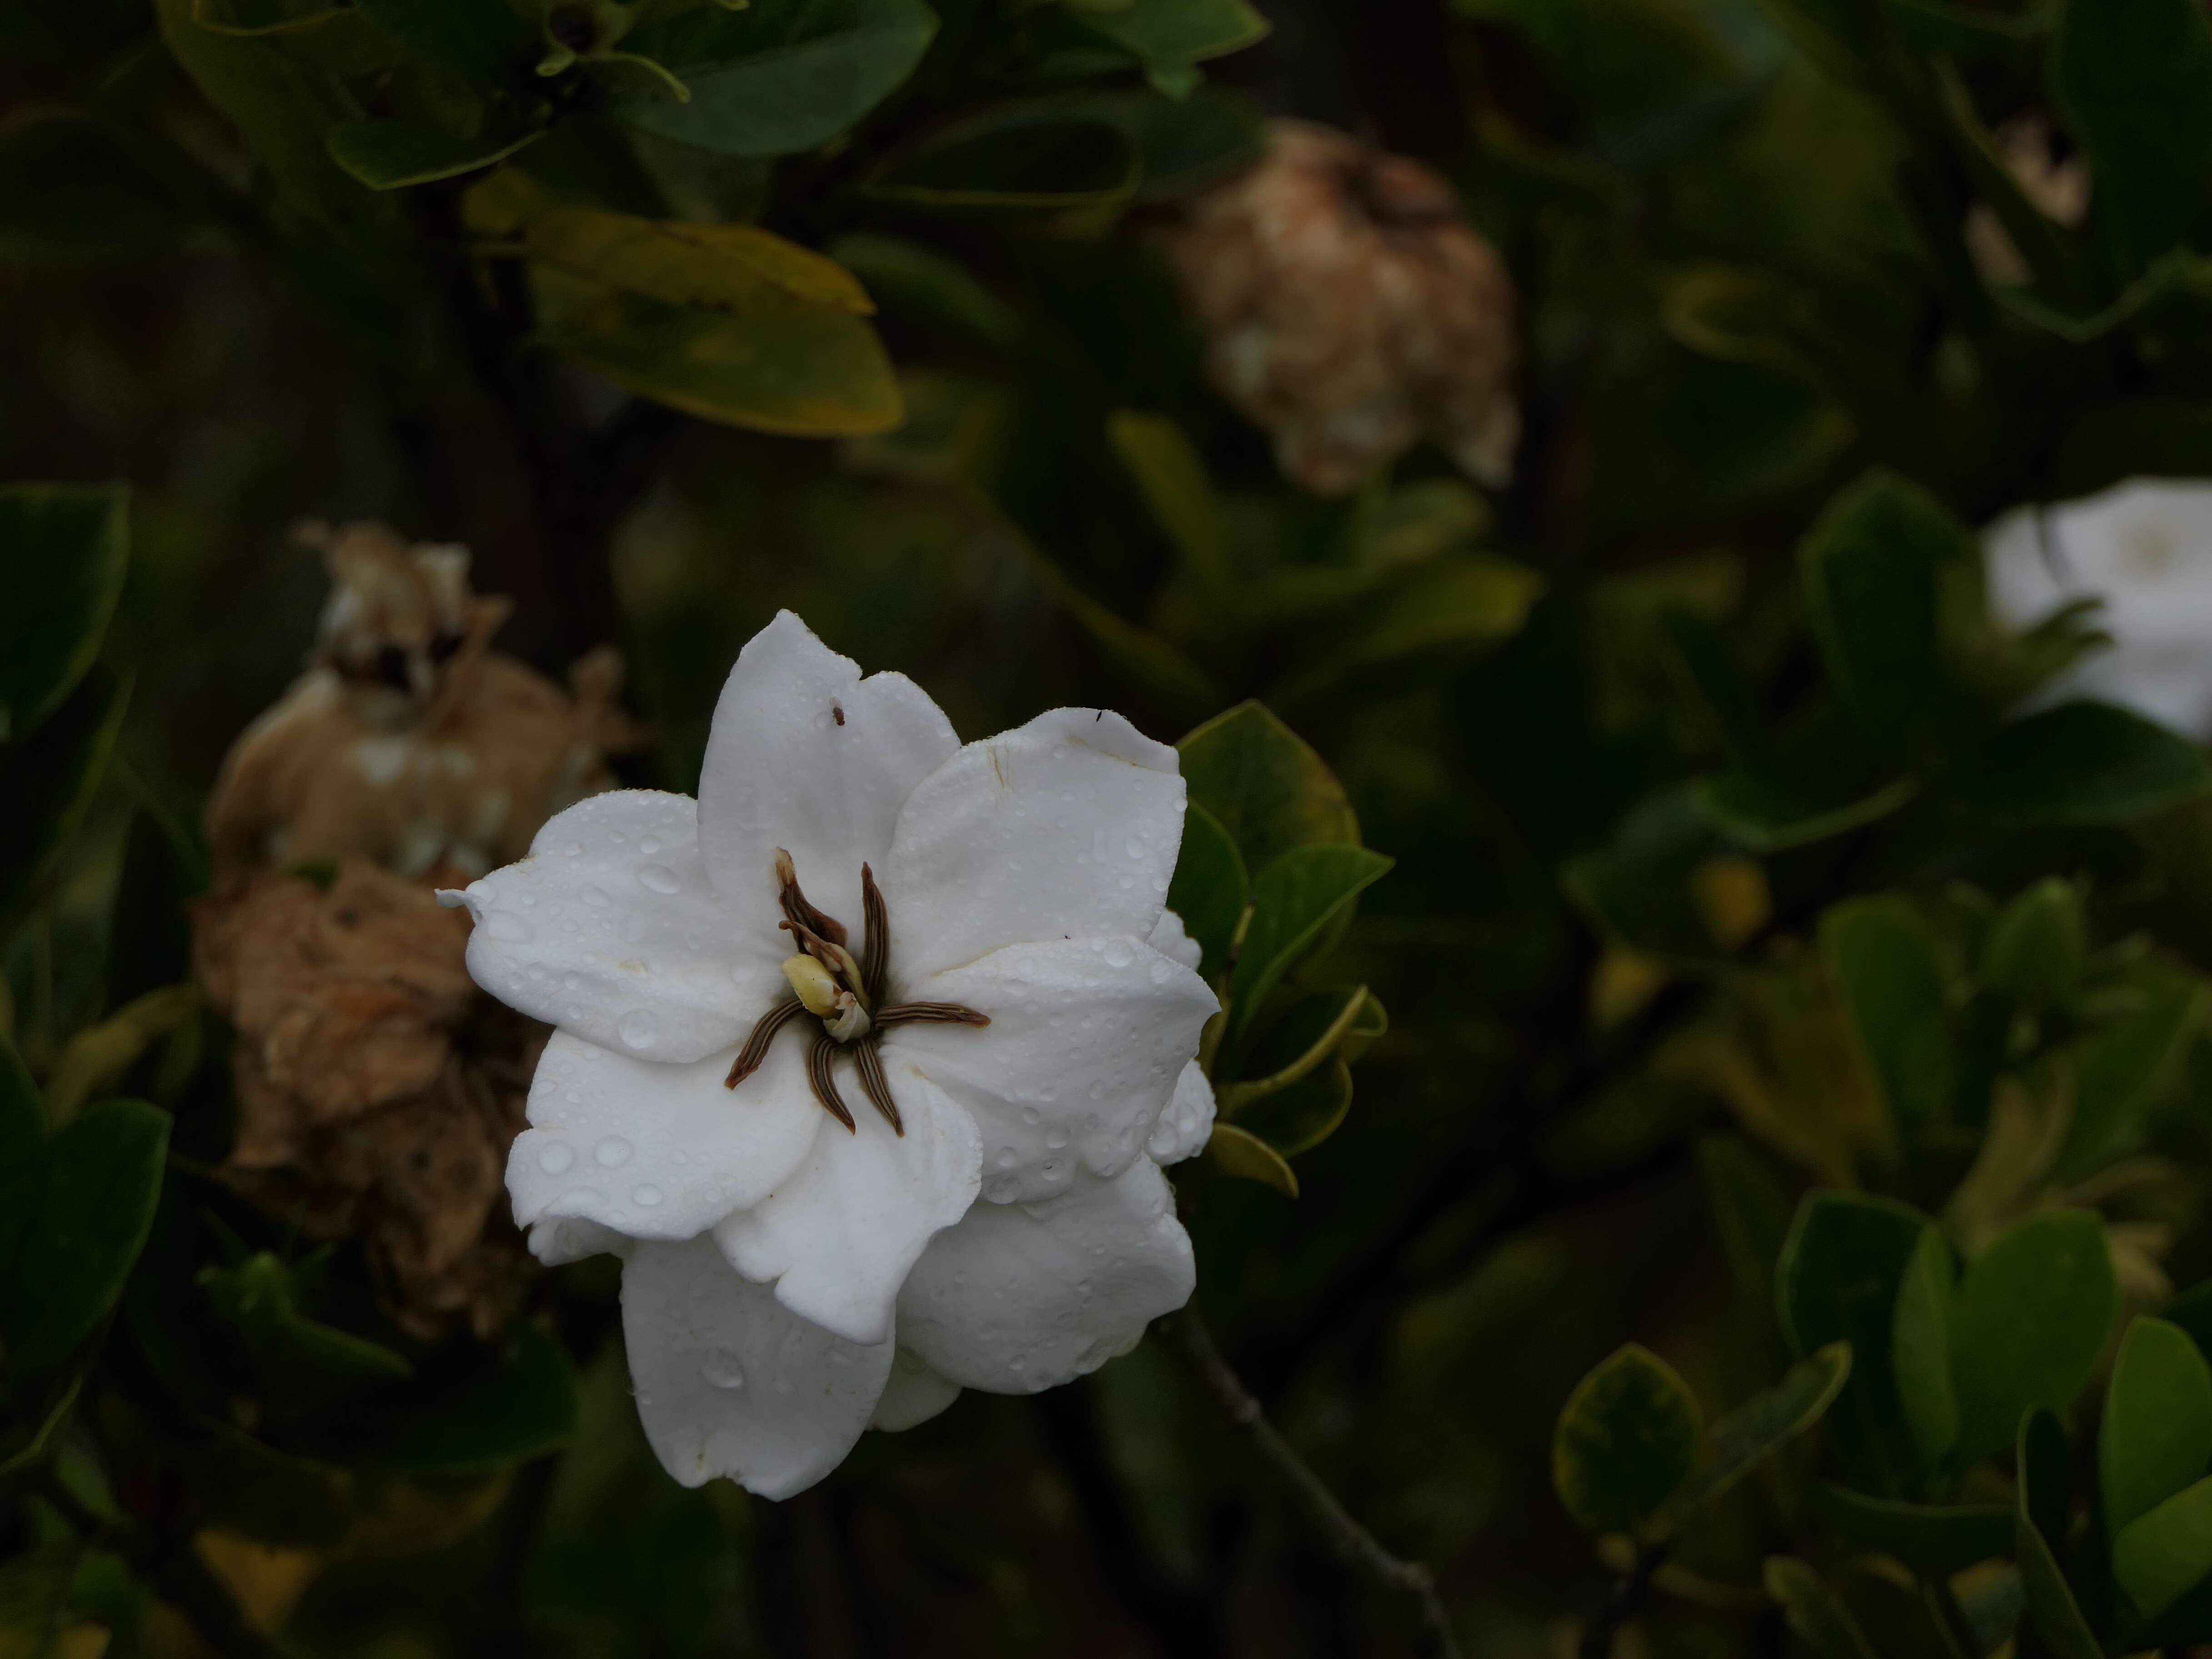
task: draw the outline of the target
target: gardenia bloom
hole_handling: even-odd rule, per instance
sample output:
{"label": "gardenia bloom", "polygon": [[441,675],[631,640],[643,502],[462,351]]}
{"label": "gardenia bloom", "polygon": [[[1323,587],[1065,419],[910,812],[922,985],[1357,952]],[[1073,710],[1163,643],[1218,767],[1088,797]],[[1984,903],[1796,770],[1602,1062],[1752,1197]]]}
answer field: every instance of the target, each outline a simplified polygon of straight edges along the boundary
{"label": "gardenia bloom", "polygon": [[964,748],[936,705],[902,675],[860,676],[787,611],[744,647],[717,705],[697,799],[641,790],[595,795],[549,821],[525,859],[445,897],[472,912],[470,972],[491,994],[554,1026],[507,1170],[514,1215],[549,1265],[606,1250],[622,1255],[624,1332],[640,1416],[664,1467],[687,1486],[723,1474],[770,1498],[800,1492],[836,1467],[866,1427],[903,1429],[940,1412],[963,1387],[1024,1394],[1071,1380],[1134,1345],[1150,1320],[1183,1304],[1194,1286],[1194,1257],[1159,1165],[1197,1152],[1212,1127],[1212,1097],[1192,1056],[1216,999],[1194,971],[1199,954],[1164,902],[1179,846],[1185,793],[1176,754],[1109,711],[1064,708]]}
{"label": "gardenia bloom", "polygon": [[2136,478],[2087,498],[2049,507],[2021,507],[2000,519],[1985,533],[1991,598],[1999,614],[2014,627],[2029,626],[2067,602],[2091,596],[2104,602],[2094,621],[2114,641],[2112,647],[2085,657],[2062,675],[2045,696],[2087,696],[2125,706],[2199,739],[2212,738],[2212,483]]}

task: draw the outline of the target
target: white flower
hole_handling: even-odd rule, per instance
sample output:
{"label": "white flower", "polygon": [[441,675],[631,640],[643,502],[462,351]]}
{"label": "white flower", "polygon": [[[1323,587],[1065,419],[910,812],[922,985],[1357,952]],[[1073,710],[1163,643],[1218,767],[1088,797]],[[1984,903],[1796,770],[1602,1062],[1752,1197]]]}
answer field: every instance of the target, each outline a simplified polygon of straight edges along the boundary
{"label": "white flower", "polygon": [[2063,674],[2044,696],[2087,696],[2122,705],[2199,738],[2212,737],[2212,483],[2136,478],[2084,499],[2046,507],[2021,507],[1998,520],[1985,533],[1991,598],[1999,614],[2015,628],[2030,625],[2068,601],[2092,596],[2105,602],[2094,622],[2112,637],[2113,646],[2084,658]]}
{"label": "white flower", "polygon": [[963,748],[939,709],[904,676],[860,672],[785,612],[744,647],[716,708],[698,799],[638,790],[593,796],[550,821],[525,859],[446,897],[473,914],[469,969],[492,994],[554,1026],[507,1171],[516,1218],[549,1264],[606,1249],[623,1255],[623,1325],[641,1419],[664,1466],[687,1486],[725,1474],[772,1498],[799,1492],[837,1466],[865,1427],[905,1428],[942,1410],[963,1387],[1022,1394],[1066,1382],[1133,1346],[1152,1318],[1183,1304],[1194,1284],[1192,1252],[1158,1166],[1204,1144],[1213,1103],[1192,1056],[1215,999],[1194,970],[1198,953],[1163,903],[1177,854],[1185,794],[1176,754],[1109,711],[1061,709]]}

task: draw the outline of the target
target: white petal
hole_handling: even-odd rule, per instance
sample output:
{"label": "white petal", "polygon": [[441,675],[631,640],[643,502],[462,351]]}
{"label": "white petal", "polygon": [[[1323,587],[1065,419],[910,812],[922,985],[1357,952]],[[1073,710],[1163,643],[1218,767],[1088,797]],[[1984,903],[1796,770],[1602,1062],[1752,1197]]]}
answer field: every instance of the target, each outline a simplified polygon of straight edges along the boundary
{"label": "white petal", "polygon": [[856,1442],[875,1409],[892,1361],[893,1344],[859,1346],[805,1322],[779,1304],[770,1291],[731,1271],[708,1238],[678,1243],[641,1243],[624,1266],[622,1292],[624,1337],[639,1413],[648,1440],[668,1474],[687,1487],[726,1475],[763,1498],[783,1498],[807,1488],[834,1469]]}
{"label": "white petal", "polygon": [[544,1267],[562,1266],[597,1255],[610,1254],[627,1258],[636,1241],[592,1221],[580,1218],[556,1218],[539,1222],[529,1228],[526,1240],[529,1249]]}
{"label": "white petal", "polygon": [[538,831],[528,857],[472,883],[461,896],[476,921],[466,951],[470,973],[484,989],[520,1011],[611,1048],[682,1064],[736,1044],[771,1003],[784,995],[774,927],[752,926],[711,892],[699,857],[696,805],[688,796],[623,790],[591,797],[555,816]]}
{"label": "white petal", "polygon": [[869,1426],[878,1431],[898,1431],[911,1428],[941,1413],[959,1396],[961,1388],[930,1370],[924,1361],[907,1349],[898,1349],[884,1389]]}
{"label": "white petal", "polygon": [[1033,1393],[1085,1374],[1135,1345],[1151,1320],[1184,1304],[1195,1284],[1191,1243],[1174,1214],[1171,1189],[1156,1165],[1141,1159],[1112,1182],[1085,1178],[1067,1194],[1041,1205],[977,1206],[960,1224],[939,1237],[910,1274],[898,1310],[899,1340],[954,1383],[1000,1393]]}
{"label": "white petal", "polygon": [[898,1288],[933,1236],[958,1220],[977,1196],[981,1143],[972,1117],[917,1072],[901,1065],[886,1067],[906,1132],[898,1136],[867,1102],[849,1067],[839,1066],[841,1093],[855,1118],[856,1130],[849,1134],[817,1105],[817,1114],[827,1126],[799,1169],[756,1206],[729,1215],[714,1227],[714,1237],[731,1265],[750,1279],[774,1283],[777,1299],[797,1316],[856,1343],[872,1344],[889,1338]]}
{"label": "white petal", "polygon": [[892,973],[902,984],[1015,942],[1115,935],[1146,939],[1158,921],[1179,848],[1185,794],[1175,750],[1145,738],[1117,714],[1062,708],[1040,716],[1020,728],[963,748],[919,784],[899,815],[885,884],[893,939]]}
{"label": "white petal", "polygon": [[1139,1155],[1218,1000],[1194,973],[1132,938],[1062,940],[1009,946],[908,988],[915,999],[959,1002],[990,1016],[989,1027],[928,1024],[898,1024],[884,1034],[884,1052],[915,1064],[975,1116],[983,1137],[984,1197],[996,1202],[1041,1200],[1068,1188],[1079,1165],[1101,1176],[1117,1174]]}
{"label": "white petal", "polygon": [[1159,921],[1146,940],[1152,947],[1193,970],[1200,969],[1203,953],[1198,943],[1189,936],[1179,915],[1172,910],[1163,910]]}
{"label": "white petal", "polygon": [[704,1231],[733,1210],[757,1204],[798,1168],[825,1122],[843,1140],[843,1132],[814,1101],[805,1078],[805,1041],[789,1030],[777,1037],[763,1066],[732,1091],[723,1086],[733,1053],[729,1050],[684,1066],[637,1060],[557,1030],[548,1043],[532,1085],[527,1109],[532,1127],[517,1137],[510,1152],[506,1176],[518,1225],[570,1216],[584,1218],[634,1237],[682,1239]]}
{"label": "white petal", "polygon": [[1163,1112],[1146,1145],[1147,1154],[1155,1163],[1164,1165],[1194,1157],[1205,1147],[1215,1121],[1216,1102],[1211,1085],[1195,1059],[1184,1066],[1168,1106]]}
{"label": "white petal", "polygon": [[829,650],[795,615],[785,611],[744,647],[718,701],[702,769],[699,807],[707,863],[719,892],[772,928],[780,916],[772,855],[779,846],[792,854],[809,901],[860,935],[860,867],[868,860],[882,876],[896,814],[917,783],[958,749],[957,735],[935,704],[904,675],[881,672],[862,680],[855,663]]}

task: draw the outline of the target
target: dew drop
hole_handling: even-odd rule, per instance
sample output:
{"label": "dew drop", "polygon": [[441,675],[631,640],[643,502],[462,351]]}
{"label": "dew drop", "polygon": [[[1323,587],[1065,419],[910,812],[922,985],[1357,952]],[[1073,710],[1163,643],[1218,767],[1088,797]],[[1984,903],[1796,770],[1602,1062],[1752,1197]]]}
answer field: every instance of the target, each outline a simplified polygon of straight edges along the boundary
{"label": "dew drop", "polygon": [[643,856],[651,857],[661,850],[662,844],[657,836],[647,835],[641,837],[639,842],[639,852]]}
{"label": "dew drop", "polygon": [[1027,1126],[1035,1127],[1041,1121],[1041,1114],[1037,1108],[1031,1106],[1023,1108],[1020,1115],[1022,1121]]}
{"label": "dew drop", "polygon": [[490,938],[503,942],[518,944],[528,942],[535,937],[535,930],[531,924],[520,916],[508,912],[501,911],[494,913],[487,921],[484,928]]}
{"label": "dew drop", "polygon": [[991,1202],[1004,1204],[1012,1202],[1018,1194],[1020,1188],[1018,1181],[1011,1175],[1000,1175],[993,1178],[985,1188],[985,1196]]}
{"label": "dew drop", "polygon": [[1102,953],[1104,960],[1109,966],[1119,968],[1128,966],[1133,959],[1133,952],[1128,941],[1116,938],[1105,942]]}
{"label": "dew drop", "polygon": [[1058,1150],[1069,1145],[1070,1135],[1065,1128],[1056,1127],[1048,1133],[1044,1138],[1046,1146],[1049,1149]]}
{"label": "dew drop", "polygon": [[553,1142],[544,1146],[538,1153],[538,1162],[542,1170],[548,1174],[557,1176],[565,1172],[574,1164],[574,1150],[565,1143]]}
{"label": "dew drop", "polygon": [[618,1167],[630,1160],[635,1150],[627,1139],[618,1136],[609,1136],[599,1141],[592,1151],[597,1164],[607,1168]]}
{"label": "dew drop", "polygon": [[1133,860],[1144,858],[1146,850],[1143,842],[1136,836],[1131,836],[1125,840],[1125,850],[1127,856]]}
{"label": "dew drop", "polygon": [[633,1202],[641,1207],[651,1208],[659,1206],[664,1200],[665,1195],[661,1188],[653,1184],[641,1184],[631,1194]]}
{"label": "dew drop", "polygon": [[1012,1168],[1018,1161],[1018,1155],[1012,1148],[1002,1148],[995,1156],[994,1162],[997,1168],[1000,1170],[1008,1170]]}
{"label": "dew drop", "polygon": [[604,908],[612,902],[608,894],[601,888],[594,884],[586,884],[580,890],[580,896],[586,904],[597,908]]}
{"label": "dew drop", "polygon": [[649,1048],[656,1043],[659,1036],[658,1024],[652,1013],[644,1010],[635,1010],[621,1017],[617,1030],[624,1044],[633,1049],[641,1050]]}
{"label": "dew drop", "polygon": [[641,866],[636,874],[640,884],[653,892],[664,895],[673,895],[681,890],[681,881],[673,871],[660,864],[649,864]]}
{"label": "dew drop", "polygon": [[726,1348],[718,1347],[707,1351],[701,1361],[701,1376],[710,1386],[720,1389],[734,1390],[744,1387],[745,1380],[738,1354]]}

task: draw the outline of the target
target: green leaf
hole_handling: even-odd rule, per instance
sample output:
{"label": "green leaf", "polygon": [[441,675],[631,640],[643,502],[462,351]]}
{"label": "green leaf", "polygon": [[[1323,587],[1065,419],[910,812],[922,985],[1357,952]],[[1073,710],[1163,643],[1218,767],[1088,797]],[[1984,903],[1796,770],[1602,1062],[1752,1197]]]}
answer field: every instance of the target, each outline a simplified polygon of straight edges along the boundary
{"label": "green leaf", "polygon": [[2010,1443],[2022,1413],[2033,1406],[2063,1410],[2094,1371],[2118,1309],[2118,1290],[2101,1219],[2092,1211],[2053,1209],[2029,1216],[2009,1228],[1966,1268],[1952,1312],[1952,1354],[1960,1425],[1955,1458],[1962,1466],[2001,1450]]}
{"label": "green leaf", "polygon": [[526,5],[510,4],[508,0],[354,0],[355,8],[402,49],[410,65],[441,76],[457,74],[477,92],[517,99],[529,94],[546,43],[530,12],[544,13],[543,0]]}
{"label": "green leaf", "polygon": [[1216,1121],[1206,1149],[1209,1159],[1231,1177],[1250,1180],[1271,1187],[1293,1200],[1298,1196],[1299,1188],[1296,1175],[1282,1155],[1259,1137],[1235,1124]]}
{"label": "green leaf", "polygon": [[2142,1624],[2156,1620],[2212,1571],[2212,1477],[2197,1480],[2117,1531],[2112,1551],[2115,1579]]}
{"label": "green leaf", "polygon": [[122,588],[129,550],[127,487],[15,484],[0,487],[0,744],[18,740],[30,733],[61,704],[94,663]]}
{"label": "green leaf", "polygon": [[0,1298],[6,1311],[7,1364],[20,1376],[61,1364],[90,1334],[113,1306],[145,1241],[159,1196],[170,1124],[167,1115],[143,1102],[112,1098],[87,1107],[55,1133],[45,1147],[36,1212]]}
{"label": "green leaf", "polygon": [[1960,794],[1979,809],[2035,821],[2085,824],[2127,823],[2212,793],[2212,764],[2195,744],[2130,711],[2100,703],[2072,702],[2002,727],[1963,757],[1951,781]]}
{"label": "green leaf", "polygon": [[1419,653],[1493,645],[1517,633],[1547,584],[1536,572],[1510,560],[1480,555],[1454,554],[1434,558],[1334,615],[1328,624],[1324,649],[1314,663],[1284,678],[1269,695],[1280,706],[1295,709],[1316,708],[1343,694],[1347,684]]}
{"label": "green leaf", "polygon": [[1958,1046],[1952,1024],[1948,974],[1936,931],[1911,903],[1899,896],[1875,895],[1851,898],[1830,908],[1820,920],[1821,956],[1848,1014],[1854,1036],[1889,1107],[1893,1120],[1912,1140],[1923,1139],[1948,1111],[1948,1089]]}
{"label": "green leaf", "polygon": [[104,665],[94,664],[58,708],[25,740],[0,747],[0,795],[9,805],[0,816],[0,919],[6,918],[49,867],[92,799],[122,720],[127,700],[127,685]]}
{"label": "green leaf", "polygon": [[1819,1659],[1878,1659],[1874,1650],[1844,1606],[1822,1585],[1812,1568],[1794,1557],[1771,1556],[1765,1560],[1762,1579],[1770,1595],[1781,1606],[1790,1628]]}
{"label": "green leaf", "polygon": [[1951,1351],[1951,1309],[1956,1273],[1950,1248],[1939,1229],[1925,1227],[1901,1280],[1893,1316],[1891,1353],[1902,1420],[1923,1466],[1937,1466],[1957,1442],[1960,1422],[1959,1401],[1953,1376]]}
{"label": "green leaf", "polygon": [[2196,0],[2066,0],[2051,62],[2053,87],[2063,117],[2087,154],[2097,180],[2094,215],[2125,274],[2133,275],[2176,241],[2204,201],[2212,155],[2212,28]]}
{"label": "green leaf", "polygon": [[30,1221],[42,1177],[42,1159],[46,1127],[38,1090],[13,1044],[4,1034],[0,1034],[0,1284],[13,1277],[12,1255]]}
{"label": "green leaf", "polygon": [[1799,1358],[1807,1358],[1832,1341],[1848,1341],[1853,1356],[1852,1372],[1837,1413],[1841,1432],[1836,1450],[1859,1484],[1885,1484],[1896,1479],[1892,1449],[1902,1436],[1889,1348],[1897,1291],[1925,1225],[1925,1218],[1901,1203],[1863,1195],[1815,1190],[1802,1201],[1776,1267],[1777,1295],[1784,1334]]}
{"label": "green leaf", "polygon": [[2103,1649],[2087,1623],[2060,1563],[2069,1511],[2067,1485],[2071,1455],[2064,1430],[2053,1413],[2039,1407],[2021,1418],[2016,1449],[2017,1490],[2014,1545],[2027,1615],[2056,1659],[2104,1659]]}
{"label": "green leaf", "polygon": [[1723,1495],[1765,1459],[1819,1421],[1843,1390],[1852,1366],[1849,1344],[1840,1341],[1825,1346],[1813,1358],[1794,1367],[1776,1387],[1756,1396],[1713,1425],[1710,1435],[1714,1455],[1682,1491],[1672,1509],[1676,1518]]}
{"label": "green leaf", "polygon": [[[1294,1157],[1318,1145],[1340,1127],[1353,1097],[1348,1063],[1354,1048],[1365,1044],[1384,1023],[1366,987],[1320,989],[1293,1000],[1253,1042],[1254,1058],[1237,1079],[1216,1078],[1218,1112],[1264,1139],[1286,1157]],[[1362,1018],[1372,1007],[1379,1016],[1370,1024]]]}
{"label": "green leaf", "polygon": [[1200,586],[1219,600],[1233,598],[1234,586],[1228,531],[1213,483],[1198,451],[1171,416],[1133,410],[1117,410],[1108,414],[1105,428],[1109,444],[1127,469],[1155,520]]}
{"label": "green leaf", "polygon": [[26,259],[100,261],[132,259],[154,252],[174,239],[190,218],[185,205],[115,133],[98,121],[65,114],[27,119],[0,136],[0,256]]}
{"label": "green leaf", "polygon": [[1259,40],[1268,32],[1268,21],[1243,0],[1130,0],[1118,6],[1086,11],[1083,18],[1088,26],[1130,52],[1146,66],[1163,92],[1189,91],[1195,83],[1179,76],[1196,64],[1242,49]]}
{"label": "green leaf", "polygon": [[1638,1534],[1656,1518],[1698,1469],[1704,1438],[1702,1414],[1695,1396],[1673,1368],[1641,1346],[1630,1342],[1584,1376],[1565,1404],[1555,1435],[1553,1453],[1553,1484],[1571,1516],[1594,1534]]}
{"label": "green leaf", "polygon": [[1394,860],[1358,846],[1320,844],[1293,848],[1261,870],[1252,885],[1251,915],[1232,972],[1232,1000],[1220,1050],[1225,1058],[1238,1054],[1266,997],[1293,967],[1340,926],[1361,891],[1389,871]]}
{"label": "green leaf", "polygon": [[1991,924],[1983,946],[1981,969],[1984,981],[2022,1012],[2039,1016],[2051,1013],[2070,1001],[2078,987],[2088,951],[2087,924],[2080,894],[2071,882],[2054,875],[2027,889],[2009,901]]}
{"label": "green leaf", "polygon": [[1809,1490],[1814,1511],[1838,1534],[1854,1543],[1882,1551],[1917,1571],[1951,1574],[2014,1548],[2014,1510],[2008,1505],[1930,1505],[1874,1498],[1828,1481],[1818,1481]]}
{"label": "green leaf", "polygon": [[457,1476],[507,1468],[557,1449],[574,1436],[577,1413],[576,1380],[566,1352],[552,1336],[532,1324],[517,1322],[496,1348],[464,1339],[449,1342],[421,1362],[411,1382],[384,1383],[348,1397],[344,1411],[320,1415],[286,1441],[284,1449],[342,1467],[422,1475]]}
{"label": "green leaf", "polygon": [[2103,1409],[2099,1443],[2099,1471],[2106,1532],[2117,1539],[2136,1520],[2205,1474],[2212,1463],[2212,1369],[2185,1330],[2163,1320],[2140,1316],[2130,1323],[2115,1358]]}
{"label": "green leaf", "polygon": [[1243,860],[1228,832],[1211,811],[1194,799],[1187,803],[1181,848],[1166,902],[1203,952],[1200,972],[1209,984],[1218,984],[1228,961],[1230,949],[1248,904],[1249,883]]}
{"label": "green leaf", "polygon": [[1813,628],[1832,684],[1850,709],[1861,738],[1881,752],[1905,760],[1927,750],[1946,714],[1949,678],[1945,659],[1952,615],[1963,605],[1980,612],[1981,555],[1972,536],[1933,496],[1899,477],[1878,471],[1839,494],[1810,530],[1800,549],[1799,562]]}
{"label": "green leaf", "polygon": [[1221,714],[1188,733],[1177,744],[1190,799],[1213,816],[1233,840],[1249,871],[1261,871],[1294,848],[1317,842],[1358,842],[1358,822],[1340,784],[1314,750],[1261,703],[1249,701]]}
{"label": "green leaf", "polygon": [[2062,1181],[2085,1178],[2135,1146],[2142,1119],[2179,1079],[2191,1045],[2203,1029],[2212,999],[2199,975],[2152,960],[2132,967],[2119,981],[2131,1005],[2071,1043],[2068,1053],[2074,1070],[2075,1101],[2073,1125],[2054,1173]]}
{"label": "green leaf", "polygon": [[883,432],[897,424],[902,410],[897,386],[881,343],[866,319],[768,289],[750,301],[744,314],[684,309],[635,295],[615,295],[560,320],[542,334],[545,346],[561,357],[632,392],[707,420],[768,432],[817,437]]}
{"label": "green leaf", "polygon": [[848,129],[908,78],[921,60],[937,29],[937,15],[920,0],[816,0],[808,5],[752,8],[757,16],[718,19],[689,35],[659,36],[644,27],[624,44],[671,65],[684,78],[690,96],[678,102],[666,88],[653,87],[622,103],[619,113],[629,125],[654,136],[732,157],[772,157],[816,149]]}
{"label": "green leaf", "polygon": [[1696,794],[1701,811],[1715,829],[1753,853],[1770,854],[1818,843],[1887,817],[1912,799],[1919,787],[1910,779],[1899,779],[1841,801],[1812,793],[1761,772],[1735,769],[1703,781]]}
{"label": "green leaf", "polygon": [[343,123],[331,129],[327,141],[332,159],[349,174],[374,190],[389,191],[455,177],[489,167],[542,137],[535,131],[507,141],[459,136],[421,122],[362,118]]}
{"label": "green leaf", "polygon": [[894,154],[860,189],[864,197],[915,210],[961,216],[1061,211],[1114,204],[1132,196],[1141,179],[1141,162],[1127,121],[1119,111],[1052,101],[1018,105],[987,112],[931,136],[918,146]]}
{"label": "green leaf", "polygon": [[412,1363],[387,1346],[313,1319],[300,1308],[301,1293],[291,1268],[273,1253],[264,1251],[234,1267],[205,1267],[198,1279],[222,1317],[238,1329],[245,1348],[271,1386],[283,1391],[313,1388],[336,1379],[370,1378],[404,1379],[413,1374]]}
{"label": "green leaf", "polygon": [[976,344],[1011,358],[1020,359],[1030,350],[1025,325],[1002,300],[954,258],[927,244],[908,239],[858,232],[838,240],[830,248],[839,263],[853,270],[884,307],[959,341]]}

